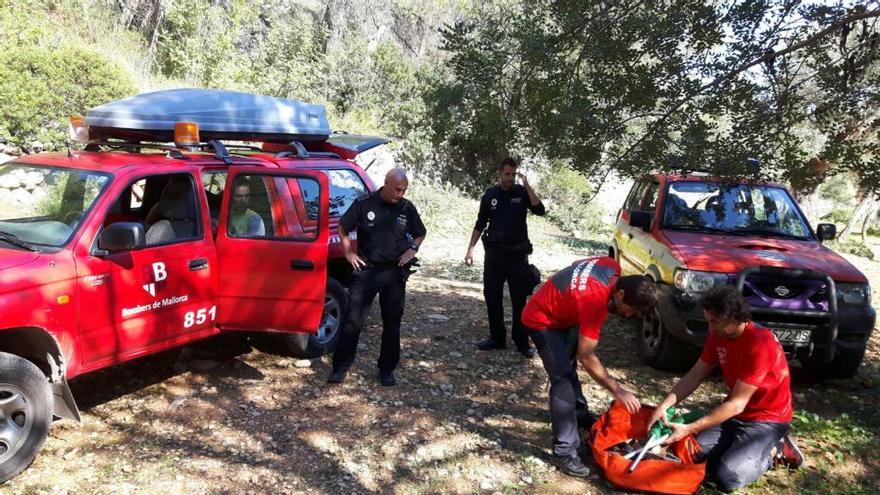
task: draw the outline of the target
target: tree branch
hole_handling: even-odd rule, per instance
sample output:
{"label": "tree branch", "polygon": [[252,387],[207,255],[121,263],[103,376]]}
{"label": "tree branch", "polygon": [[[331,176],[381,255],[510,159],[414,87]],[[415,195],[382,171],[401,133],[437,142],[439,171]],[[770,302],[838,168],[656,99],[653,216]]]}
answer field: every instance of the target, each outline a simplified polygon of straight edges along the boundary
{"label": "tree branch", "polygon": [[772,59],[788,54],[816,43],[831,33],[849,23],[870,18],[880,17],[880,8],[868,11],[856,13],[838,20],[820,31],[778,52],[769,52],[748,62],[743,63],[732,71],[702,86],[696,91],[678,101],[657,120],[651,123],[646,132],[615,159],[619,161],[624,159],[658,129],[659,125],[686,104],[709,89],[717,87],[730,80],[754,66],[762,64]]}

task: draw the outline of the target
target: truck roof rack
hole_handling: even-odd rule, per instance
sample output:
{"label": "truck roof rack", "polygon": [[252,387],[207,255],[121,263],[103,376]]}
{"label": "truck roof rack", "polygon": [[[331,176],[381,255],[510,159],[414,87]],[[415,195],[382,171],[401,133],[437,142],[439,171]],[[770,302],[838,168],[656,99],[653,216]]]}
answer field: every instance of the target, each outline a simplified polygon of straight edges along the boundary
{"label": "truck roof rack", "polygon": [[338,159],[342,158],[336,153],[323,151],[309,151],[303,144],[298,141],[292,141],[288,144],[296,151],[283,151],[276,153],[275,157],[284,158],[294,156],[301,159],[312,158],[333,158]]}
{"label": "truck roof rack", "polygon": [[[83,149],[87,151],[101,151],[102,147],[114,149],[122,149],[139,154],[143,148],[155,150],[166,151],[168,157],[178,159],[188,159],[178,147],[171,145],[158,143],[135,141],[90,141]],[[248,146],[242,146],[234,145],[228,147],[219,140],[215,139],[194,147],[192,151],[213,152],[215,157],[223,162],[227,165],[234,165],[231,156],[227,148],[238,149],[246,149],[259,152],[259,148]]]}

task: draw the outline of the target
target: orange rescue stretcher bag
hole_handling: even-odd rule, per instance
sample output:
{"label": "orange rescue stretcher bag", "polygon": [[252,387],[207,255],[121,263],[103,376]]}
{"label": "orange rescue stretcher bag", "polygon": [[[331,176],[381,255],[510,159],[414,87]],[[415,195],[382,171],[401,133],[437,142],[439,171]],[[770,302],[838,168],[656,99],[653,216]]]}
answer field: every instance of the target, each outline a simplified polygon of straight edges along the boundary
{"label": "orange rescue stretcher bag", "polygon": [[681,462],[647,458],[642,460],[633,472],[627,471],[632,461],[617,453],[609,451],[611,447],[634,438],[644,438],[648,436],[647,423],[655,408],[644,404],[637,414],[630,414],[623,405],[616,401],[592,426],[590,434],[590,442],[594,460],[609,482],[621,489],[675,495],[687,495],[695,493],[705,477],[706,467],[705,462],[696,462],[695,458],[701,451],[698,443],[692,435],[670,446],[669,451],[675,455]]}

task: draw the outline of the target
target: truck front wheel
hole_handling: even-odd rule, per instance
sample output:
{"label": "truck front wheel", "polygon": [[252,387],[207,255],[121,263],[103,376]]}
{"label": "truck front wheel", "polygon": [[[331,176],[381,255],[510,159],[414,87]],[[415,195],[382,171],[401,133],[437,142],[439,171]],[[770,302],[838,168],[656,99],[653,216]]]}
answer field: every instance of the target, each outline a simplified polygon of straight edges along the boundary
{"label": "truck front wheel", "polygon": [[318,332],[314,334],[306,334],[302,333],[290,334],[284,337],[287,348],[294,356],[305,358],[314,358],[333,351],[338,340],[345,317],[348,304],[348,298],[345,288],[336,280],[328,277],[324,307]]}
{"label": "truck front wheel", "polygon": [[28,360],[12,354],[0,352],[0,484],[16,476],[30,465],[34,460],[48,434],[49,427],[53,416],[53,408],[52,395],[47,378],[39,368]]}
{"label": "truck front wheel", "polygon": [[693,364],[693,358],[694,353],[690,345],[671,335],[664,325],[660,316],[659,311],[655,310],[653,318],[644,318],[637,323],[637,347],[640,358],[648,365],[657,369],[666,370],[677,370],[685,368]]}

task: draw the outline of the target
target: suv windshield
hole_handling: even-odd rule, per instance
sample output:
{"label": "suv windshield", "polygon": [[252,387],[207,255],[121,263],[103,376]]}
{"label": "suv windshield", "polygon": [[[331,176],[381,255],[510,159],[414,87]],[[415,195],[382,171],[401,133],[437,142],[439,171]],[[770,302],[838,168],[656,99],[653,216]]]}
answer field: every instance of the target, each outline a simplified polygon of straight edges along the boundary
{"label": "suv windshield", "polygon": [[787,192],[782,188],[763,185],[739,184],[726,184],[682,181],[673,183],[669,186],[662,217],[662,225],[666,228],[712,232],[740,235],[755,235],[807,240],[811,238],[809,227]]}
{"label": "suv windshield", "polygon": [[0,245],[10,245],[26,249],[37,250],[39,246],[58,247],[65,245],[109,181],[109,175],[89,171],[24,164],[8,163],[0,166]]}

